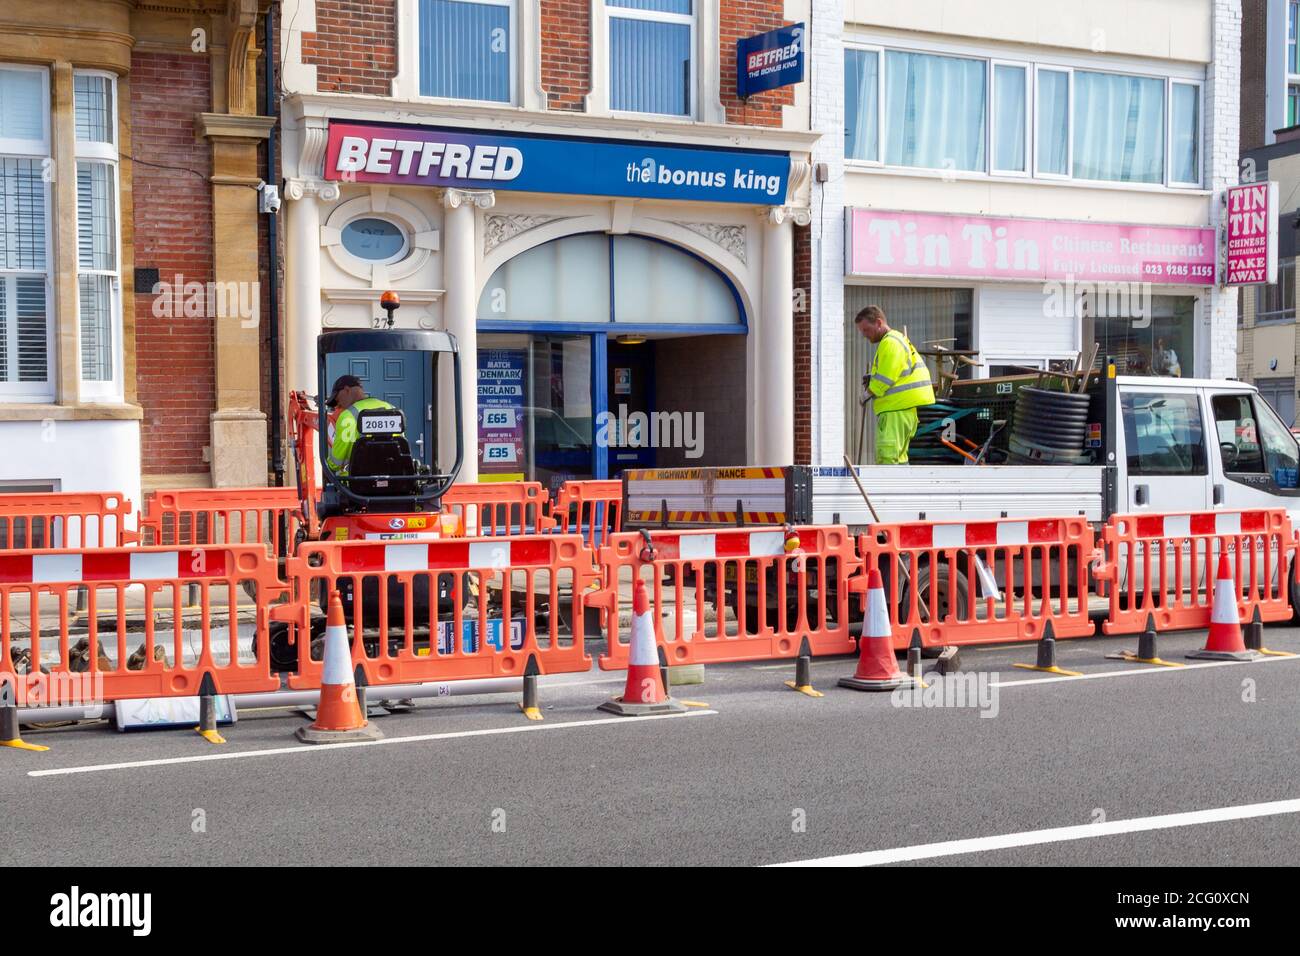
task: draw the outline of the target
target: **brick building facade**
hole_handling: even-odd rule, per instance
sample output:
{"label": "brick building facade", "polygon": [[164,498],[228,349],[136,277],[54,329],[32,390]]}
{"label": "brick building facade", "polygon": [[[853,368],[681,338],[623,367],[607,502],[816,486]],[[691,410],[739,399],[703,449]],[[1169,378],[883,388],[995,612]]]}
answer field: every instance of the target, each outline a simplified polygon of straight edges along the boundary
{"label": "brick building facade", "polygon": [[269,1],[241,0],[215,5],[197,0],[171,0],[163,5],[96,0],[8,0],[0,33],[0,128],[0,187],[13,214],[4,221],[6,257],[0,264],[0,313],[18,303],[17,324],[4,315],[5,367],[0,370],[0,429],[11,452],[0,466],[0,482],[7,488],[120,491],[139,505],[142,492],[161,485],[264,484],[267,478],[266,424],[260,387],[267,364],[261,354],[260,285],[263,220],[258,217],[259,150],[274,122],[257,114],[258,38]]}
{"label": "brick building facade", "polygon": [[[468,455],[462,480],[532,477],[554,485],[567,477],[615,475],[627,466],[807,460],[809,449],[808,311],[809,239],[812,130],[808,81],[738,98],[735,45],[740,38],[808,22],[807,2],[664,0],[654,8],[561,0],[501,0],[472,6],[455,0],[287,0],[281,9],[285,139],[287,386],[315,391],[314,338],[323,329],[368,327],[378,314],[377,293],[390,287],[402,295],[399,326],[452,330],[461,344],[463,395],[470,409],[459,424]],[[603,443],[599,424],[620,409],[704,418],[704,448]],[[524,392],[509,415],[528,421],[522,438],[489,434],[478,417],[479,377],[493,363],[518,366]],[[521,180],[448,175],[449,165],[385,162],[390,138],[401,152],[429,143],[439,158],[463,147],[475,157],[513,150],[523,158]],[[456,434],[444,411],[437,441],[445,457]],[[537,437],[556,428],[574,436],[571,448]],[[506,465],[483,464],[487,447],[510,458]],[[435,439],[408,422],[409,440]],[[395,404],[416,401],[394,383]],[[588,164],[576,179],[566,165]]]}

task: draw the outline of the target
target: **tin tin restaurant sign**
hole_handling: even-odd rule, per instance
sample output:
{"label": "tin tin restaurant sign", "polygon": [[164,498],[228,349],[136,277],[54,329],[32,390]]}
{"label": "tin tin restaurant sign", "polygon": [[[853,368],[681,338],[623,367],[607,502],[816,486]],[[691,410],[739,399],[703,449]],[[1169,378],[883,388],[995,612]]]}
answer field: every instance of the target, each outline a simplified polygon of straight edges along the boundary
{"label": "tin tin restaurant sign", "polygon": [[913,213],[870,209],[853,209],[848,217],[847,272],[856,276],[905,276],[1039,281],[1058,280],[1149,282],[1162,285],[1208,286],[1214,284],[1217,249],[1213,228],[1150,227],[1106,223]]}

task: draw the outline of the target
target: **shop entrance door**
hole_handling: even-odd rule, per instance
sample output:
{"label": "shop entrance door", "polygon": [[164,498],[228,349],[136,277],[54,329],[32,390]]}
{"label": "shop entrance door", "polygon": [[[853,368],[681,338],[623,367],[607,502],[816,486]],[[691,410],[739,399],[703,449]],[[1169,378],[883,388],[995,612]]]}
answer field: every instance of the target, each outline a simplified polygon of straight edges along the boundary
{"label": "shop entrance door", "polygon": [[607,363],[608,368],[607,403],[610,423],[608,457],[608,476],[618,478],[624,469],[654,467],[656,455],[651,443],[654,406],[654,342],[646,341],[636,345],[620,343],[611,339],[608,344]]}
{"label": "shop entrance door", "polygon": [[433,386],[427,354],[416,352],[360,352],[344,354],[332,354],[327,357],[326,381],[329,388],[339,375],[352,374],[359,378],[368,396],[381,399],[402,410],[406,424],[405,433],[413,455],[420,461],[430,465],[437,449],[432,420]]}

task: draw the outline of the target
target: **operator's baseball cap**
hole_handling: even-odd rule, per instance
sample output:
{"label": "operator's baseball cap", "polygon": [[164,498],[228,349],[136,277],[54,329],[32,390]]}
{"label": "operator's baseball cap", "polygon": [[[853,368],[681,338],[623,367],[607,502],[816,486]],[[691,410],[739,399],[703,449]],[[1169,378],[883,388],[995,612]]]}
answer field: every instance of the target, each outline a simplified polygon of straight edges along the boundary
{"label": "operator's baseball cap", "polygon": [[340,391],[345,388],[362,385],[361,381],[356,375],[346,374],[339,377],[335,381],[326,405],[332,408],[337,405],[337,397]]}

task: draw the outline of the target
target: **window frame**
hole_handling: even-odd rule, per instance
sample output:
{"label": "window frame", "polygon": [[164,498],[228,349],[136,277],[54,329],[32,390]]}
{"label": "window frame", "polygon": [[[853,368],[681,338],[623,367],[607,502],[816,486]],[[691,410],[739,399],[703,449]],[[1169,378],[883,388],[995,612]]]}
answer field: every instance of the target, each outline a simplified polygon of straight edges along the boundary
{"label": "window frame", "polygon": [[[990,175],[1022,179],[1031,177],[1034,169],[1032,137],[1036,128],[1032,111],[1035,101],[1036,74],[1031,63],[1024,61],[990,58],[988,70],[988,142],[986,146],[988,169]],[[998,169],[996,159],[997,103],[996,81],[998,66],[1020,69],[1025,75],[1024,169],[1019,171]]]}
{"label": "window frame", "polygon": [[[1294,323],[1297,317],[1296,288],[1295,282],[1296,274],[1295,259],[1282,259],[1278,265],[1278,282],[1273,284],[1261,283],[1254,286],[1256,299],[1256,312],[1254,322],[1255,326],[1263,326]],[[1291,307],[1266,311],[1259,307],[1267,303],[1268,290],[1275,287],[1284,306],[1289,286],[1292,301]]]}
{"label": "window frame", "polygon": [[[1075,94],[1074,68],[1040,64],[1035,64],[1034,77],[1034,92],[1035,114],[1033,118],[1033,130],[1034,178],[1056,181],[1073,180],[1073,145]],[[1039,75],[1044,71],[1062,73],[1066,75],[1067,108],[1066,113],[1066,172],[1062,174],[1042,171],[1039,166],[1040,157],[1038,148],[1039,118],[1037,111],[1041,103],[1039,92]]]}
{"label": "window frame", "polygon": [[[641,118],[652,118],[682,121],[696,121],[700,114],[701,95],[699,78],[700,68],[700,0],[689,0],[692,13],[687,15],[612,5],[608,0],[597,0],[603,14],[600,40],[604,47],[604,80],[608,110],[610,116]],[[653,21],[689,25],[690,30],[688,48],[690,53],[689,108],[686,113],[665,113],[624,110],[614,107],[614,79],[613,46],[611,38],[612,22],[615,18]],[[593,30],[593,42],[597,39]]]}
{"label": "window frame", "polygon": [[[519,35],[520,5],[525,0],[439,0],[450,3],[469,3],[494,6],[505,6],[509,8],[509,48],[507,54],[509,61],[508,98],[504,100],[484,99],[427,95],[421,93],[420,27],[422,0],[408,0],[410,26],[412,58],[411,71],[414,78],[411,99],[422,102],[445,104],[505,107],[519,107],[521,102],[520,61],[522,46]],[[399,81],[395,77],[394,86]]]}
{"label": "window frame", "polygon": [[[845,157],[845,163],[860,166],[881,168],[885,167],[883,141],[884,83],[883,79],[884,63],[884,46],[846,43],[845,48],[846,55],[849,51],[875,54],[877,64],[876,117],[876,136],[877,158],[873,160]],[[848,128],[846,119],[845,132]]]}
{"label": "window frame", "polygon": [[[878,149],[881,160],[880,165],[889,169],[931,172],[949,176],[956,175],[988,175],[991,162],[988,145],[991,92],[989,85],[989,74],[988,58],[973,54],[941,52],[899,47],[882,46],[881,50],[878,86],[880,105],[878,112],[879,133],[878,140]],[[985,93],[986,97],[984,114],[985,130],[985,167],[984,171],[941,167],[895,165],[887,163],[885,158],[888,154],[888,125],[885,121],[886,95],[887,55],[890,52],[968,60],[983,61],[985,68]]]}
{"label": "window frame", "polygon": [[[15,378],[0,383],[0,405],[7,403],[46,403],[54,401],[56,393],[57,344],[52,264],[54,256],[52,218],[54,196],[49,182],[43,174],[41,178],[44,204],[44,270],[10,269],[0,266],[0,295],[5,296],[5,314],[11,324],[6,335],[6,350],[12,357]],[[17,316],[17,277],[41,276],[44,281],[46,324],[46,375],[44,383],[24,382],[17,379],[16,374],[19,366]],[[0,69],[39,73],[43,76],[41,109],[43,141],[0,138],[0,158],[33,161],[48,170],[52,161],[51,145],[52,141],[51,73],[46,67],[4,62],[0,64]]]}
{"label": "window frame", "polygon": [[[917,40],[894,44],[888,37],[877,37],[867,32],[847,34],[843,40],[844,51],[877,52],[879,70],[878,137],[879,161],[845,158],[846,169],[878,169],[895,174],[938,174],[961,178],[1028,182],[1069,183],[1087,187],[1153,192],[1196,190],[1206,192],[1204,69],[1166,68],[1159,62],[1117,65],[1109,61],[1046,54],[1040,58],[1026,59],[999,47],[976,44],[950,44]],[[983,170],[952,170],[930,167],[892,165],[885,162],[888,132],[884,114],[886,95],[886,54],[890,51],[981,60],[986,63],[986,162]],[[1076,97],[1074,73],[1079,70],[1107,75],[1159,81],[1164,84],[1164,145],[1160,182],[1151,183],[1087,179],[1073,176]],[[1027,87],[1027,172],[997,170],[993,153],[996,112],[994,84],[996,65],[1026,68],[1029,72]],[[1041,171],[1038,139],[1041,126],[1038,113],[1042,100],[1040,78],[1043,70],[1067,74],[1067,170],[1062,174]],[[1200,179],[1197,183],[1174,182],[1171,175],[1172,163],[1171,138],[1173,114],[1172,100],[1174,83],[1198,87],[1198,111],[1197,162]]]}
{"label": "window frame", "polygon": [[[75,264],[77,369],[81,400],[120,402],[124,397],[123,350],[122,239],[121,184],[118,142],[120,138],[118,84],[115,74],[100,70],[74,70],[74,78],[83,74],[108,78],[111,103],[110,127],[114,137],[113,145],[74,139],[74,167],[79,168],[82,163],[102,165],[108,169],[110,184],[110,198],[114,218],[113,253],[114,269],[83,268],[79,260]],[[111,337],[110,377],[105,380],[87,379],[84,375],[81,326],[81,276],[107,277],[109,281],[109,333]],[[80,245],[80,223],[78,214],[76,236]]]}
{"label": "window frame", "polygon": [[[372,211],[363,211],[349,217],[339,225],[339,245],[343,253],[349,257],[362,267],[367,269],[377,266],[390,266],[402,262],[413,252],[414,246],[413,234],[408,226],[385,212]],[[403,242],[398,254],[384,259],[367,259],[357,255],[350,250],[343,241],[343,234],[350,225],[361,220],[378,220],[396,228],[402,237]]]}
{"label": "window frame", "polygon": [[[1204,83],[1200,81],[1185,80],[1169,77],[1166,83],[1166,114],[1165,185],[1172,189],[1199,189],[1204,181],[1204,138],[1205,126]],[[1179,85],[1196,87],[1197,94],[1196,167],[1198,178],[1194,183],[1175,180],[1173,175],[1174,157],[1172,148],[1174,111],[1173,100],[1174,87]]]}

